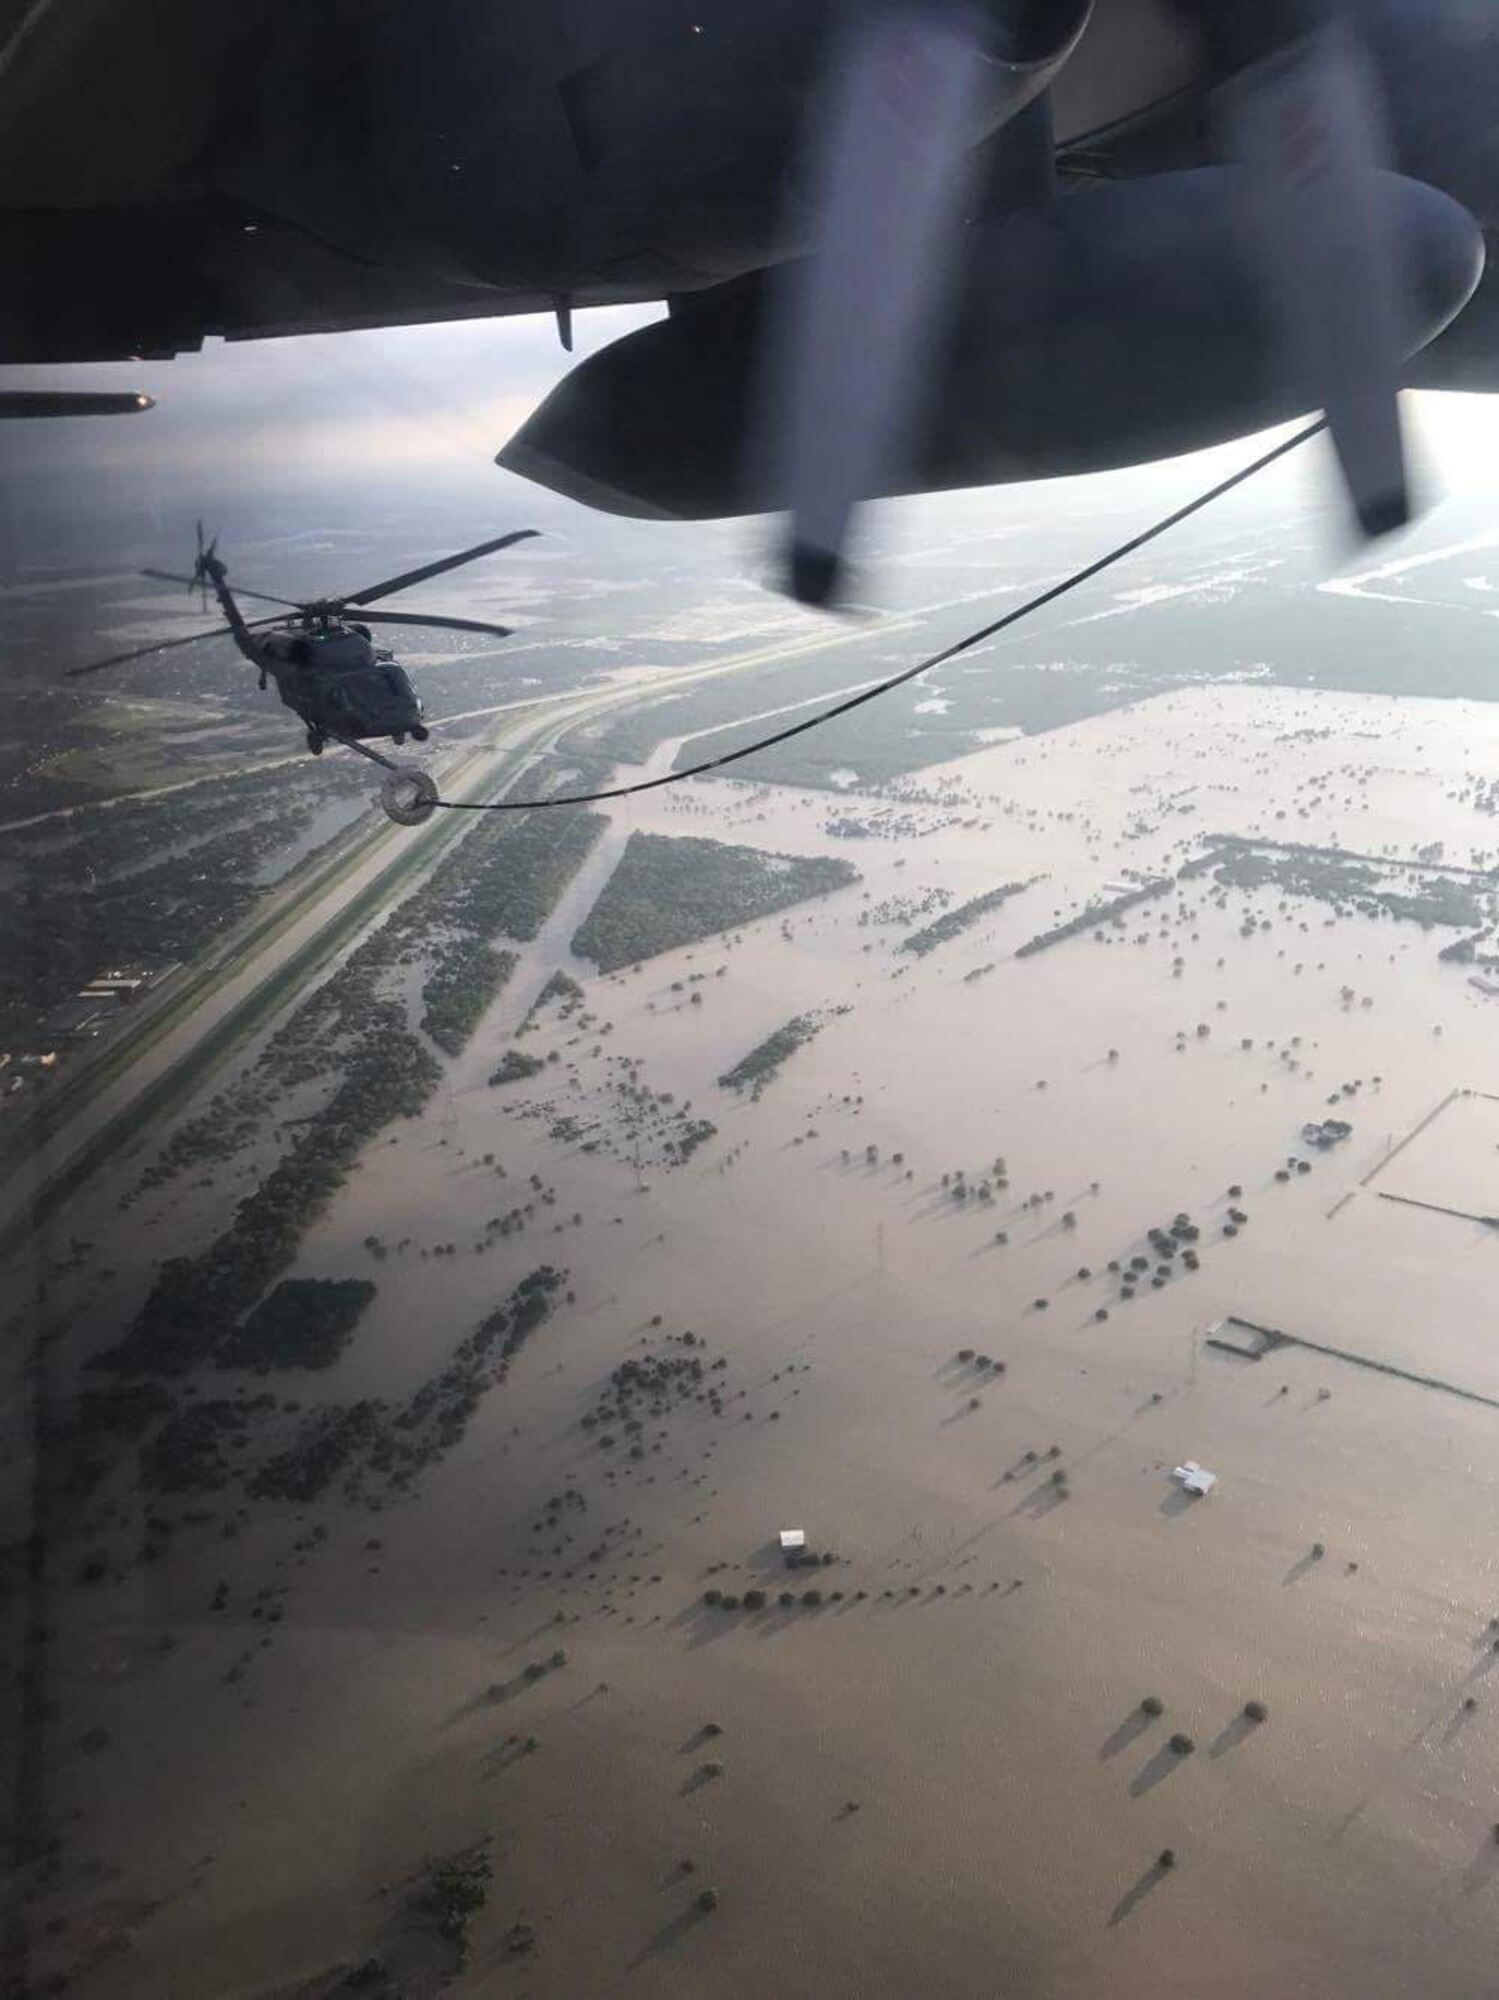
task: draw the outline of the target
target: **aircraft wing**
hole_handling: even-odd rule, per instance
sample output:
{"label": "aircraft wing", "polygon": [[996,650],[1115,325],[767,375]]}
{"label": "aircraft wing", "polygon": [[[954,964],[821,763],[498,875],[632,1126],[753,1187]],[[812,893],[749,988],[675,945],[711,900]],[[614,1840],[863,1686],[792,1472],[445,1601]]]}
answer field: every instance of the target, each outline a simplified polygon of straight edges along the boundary
{"label": "aircraft wing", "polygon": [[[212,336],[243,339],[680,297],[734,281],[787,255],[782,233],[786,164],[832,7],[822,0],[568,0],[516,0],[481,10],[462,0],[262,0],[0,0],[0,364],[170,357]],[[1100,0],[1087,63],[1065,81],[1057,130],[1064,136],[1180,81],[1165,0]]]}
{"label": "aircraft wing", "polygon": [[[470,284],[434,256],[385,255],[328,223],[306,191],[332,179],[329,163],[350,153],[348,121],[368,98],[360,53],[399,6],[368,17],[339,0],[236,0],[233,6],[203,6],[200,0],[0,0],[0,364],[166,358],[216,336],[234,340],[531,312],[556,304],[556,287],[509,272]],[[670,265],[659,258],[621,262],[605,256],[566,288],[570,305],[629,303],[661,297],[671,283]],[[533,206],[532,190],[496,176],[494,238],[513,235],[513,211]],[[524,19],[517,20],[520,41],[546,51]],[[407,132],[433,116],[428,103]]]}
{"label": "aircraft wing", "polygon": [[[0,287],[0,363],[65,363],[164,358],[199,348],[206,337],[242,340],[545,311],[556,301],[543,289],[470,287],[420,272],[365,262],[285,222],[225,200],[203,198],[73,210],[0,210],[0,271],[24,273],[24,283]],[[570,298],[578,307],[659,299],[661,284],[650,278],[578,289]]]}

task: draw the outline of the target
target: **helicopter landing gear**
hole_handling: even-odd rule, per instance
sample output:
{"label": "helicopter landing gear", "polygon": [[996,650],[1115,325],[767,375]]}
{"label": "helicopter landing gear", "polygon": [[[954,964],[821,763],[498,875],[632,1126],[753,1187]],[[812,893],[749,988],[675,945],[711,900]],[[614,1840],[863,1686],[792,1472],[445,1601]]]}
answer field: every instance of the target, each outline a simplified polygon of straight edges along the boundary
{"label": "helicopter landing gear", "polygon": [[423,724],[418,723],[411,726],[410,732],[413,742],[424,743],[429,740],[430,730]]}
{"label": "helicopter landing gear", "polygon": [[306,732],[306,741],[308,750],[315,756],[320,756],[324,749],[327,738],[324,732],[315,725],[309,725]]}

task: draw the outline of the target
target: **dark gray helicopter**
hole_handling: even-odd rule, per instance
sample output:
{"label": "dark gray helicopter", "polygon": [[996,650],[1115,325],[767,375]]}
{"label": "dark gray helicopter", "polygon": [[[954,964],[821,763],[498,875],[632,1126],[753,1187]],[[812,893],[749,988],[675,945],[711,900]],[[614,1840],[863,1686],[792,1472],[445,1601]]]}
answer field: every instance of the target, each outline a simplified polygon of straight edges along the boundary
{"label": "dark gray helicopter", "polygon": [[[217,540],[205,544],[202,522],[197,523],[197,554],[190,577],[148,568],[142,574],[214,592],[226,623],[218,628],[126,651],[69,671],[71,677],[88,675],[227,634],[258,671],[262,690],[273,678],[282,702],[305,723],[307,747],[316,756],[333,740],[390,769],[390,760],[363,747],[368,739],[425,742],[430,735],[412,682],[390,652],[373,644],[370,623],[439,627],[505,638],[511,628],[467,618],[363,609],[371,603],[536,535],[536,529],[518,530],[339,597],[297,602],[242,588],[238,595],[284,606],[291,613],[246,621],[229,586],[227,566],[217,554]],[[350,607],[358,607],[360,617],[349,618]]]}

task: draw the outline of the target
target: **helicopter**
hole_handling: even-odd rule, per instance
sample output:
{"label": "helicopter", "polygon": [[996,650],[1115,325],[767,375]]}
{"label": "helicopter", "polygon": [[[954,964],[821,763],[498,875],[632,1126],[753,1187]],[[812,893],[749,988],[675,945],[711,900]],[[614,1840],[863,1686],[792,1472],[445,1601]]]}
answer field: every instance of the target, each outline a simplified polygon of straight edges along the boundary
{"label": "helicopter", "polygon": [[368,604],[537,535],[537,529],[520,529],[341,596],[299,602],[240,587],[237,596],[285,606],[283,613],[246,620],[214,540],[205,542],[202,520],[197,523],[197,552],[190,577],[147,567],[142,575],[180,584],[215,595],[225,623],[209,630],[137,648],[69,670],[69,678],[89,675],[209,639],[231,635],[240,653],[257,669],[262,691],[273,679],[282,703],[302,718],[308,751],[317,756],[333,740],[391,771],[401,768],[366,745],[369,739],[424,743],[430,734],[411,680],[389,650],[374,645],[370,624],[429,626],[508,638],[512,628],[461,617],[363,609]]}

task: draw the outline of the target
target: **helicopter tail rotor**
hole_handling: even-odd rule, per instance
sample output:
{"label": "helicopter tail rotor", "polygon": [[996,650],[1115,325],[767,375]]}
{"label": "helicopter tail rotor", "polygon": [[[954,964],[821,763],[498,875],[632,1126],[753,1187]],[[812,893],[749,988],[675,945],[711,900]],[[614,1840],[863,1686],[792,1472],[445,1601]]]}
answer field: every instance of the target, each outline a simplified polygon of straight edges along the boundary
{"label": "helicopter tail rotor", "polygon": [[206,613],[207,605],[207,575],[205,565],[205,546],[204,527],[202,519],[198,518],[196,522],[196,548],[192,575],[194,584],[199,592],[201,606]]}

